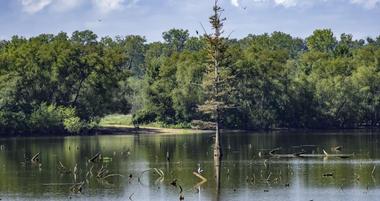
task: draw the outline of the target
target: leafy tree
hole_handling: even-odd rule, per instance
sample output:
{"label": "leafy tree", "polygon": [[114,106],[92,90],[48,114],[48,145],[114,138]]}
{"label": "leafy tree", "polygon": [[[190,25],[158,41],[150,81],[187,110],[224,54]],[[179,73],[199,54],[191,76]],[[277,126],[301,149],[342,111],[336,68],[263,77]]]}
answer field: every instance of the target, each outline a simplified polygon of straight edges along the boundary
{"label": "leafy tree", "polygon": [[312,36],[311,36],[306,39],[307,47],[310,51],[318,51],[327,53],[331,53],[334,49],[337,43],[336,39],[333,34],[333,32],[329,29],[320,29],[314,31]]}
{"label": "leafy tree", "polygon": [[[77,118],[79,127],[85,127],[103,115],[121,110],[120,104],[123,100],[114,98],[120,91],[119,81],[128,78],[128,72],[124,72],[122,68],[124,61],[123,53],[97,41],[97,36],[90,31],[77,32],[70,38],[64,33],[60,33],[56,36],[44,34],[27,39],[15,37],[1,49],[0,56],[1,69],[0,84],[2,86],[0,102],[0,108],[2,115],[2,122],[6,122],[3,131],[32,132],[41,132],[43,123],[42,119],[52,119],[51,124],[46,124],[50,129],[65,132],[74,130],[64,130],[63,118],[57,118],[56,111],[64,111],[70,108],[76,110],[73,118]],[[19,120],[13,121],[16,116]]]}
{"label": "leafy tree", "polygon": [[[216,4],[210,20],[213,30],[213,34],[190,38],[189,31],[181,29],[172,29],[163,33],[163,42],[148,43],[143,36],[133,35],[113,38],[107,37],[99,39],[97,35],[88,30],[75,32],[71,35],[62,32],[57,34],[43,34],[28,38],[13,36],[10,40],[0,41],[0,133],[16,133],[51,132],[82,133],[91,130],[104,115],[115,113],[133,114],[135,123],[159,122],[163,126],[175,126],[189,127],[192,120],[200,120],[208,123],[217,121],[217,137],[221,128],[257,129],[288,128],[343,128],[380,127],[380,41],[380,37],[356,40],[349,34],[341,34],[338,41],[330,29],[315,30],[313,34],[305,39],[296,38],[281,32],[274,32],[270,34],[250,35],[241,39],[230,39],[223,37],[223,24],[225,19],[221,17],[222,9]],[[216,150],[221,146],[218,136]]]}
{"label": "leafy tree", "polygon": [[184,50],[186,42],[189,38],[189,34],[187,30],[179,29],[172,29],[168,31],[163,33],[162,36],[165,41],[168,45],[169,50],[173,52],[180,52]]}

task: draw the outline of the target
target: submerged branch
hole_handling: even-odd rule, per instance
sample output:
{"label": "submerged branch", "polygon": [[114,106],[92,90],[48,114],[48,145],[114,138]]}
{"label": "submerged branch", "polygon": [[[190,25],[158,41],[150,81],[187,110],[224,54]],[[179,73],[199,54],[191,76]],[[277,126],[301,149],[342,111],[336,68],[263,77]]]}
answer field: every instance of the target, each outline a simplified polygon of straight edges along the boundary
{"label": "submerged branch", "polygon": [[98,151],[98,153],[93,156],[93,157],[89,159],[89,162],[93,162],[94,163],[98,161],[100,161],[101,157],[101,155]]}

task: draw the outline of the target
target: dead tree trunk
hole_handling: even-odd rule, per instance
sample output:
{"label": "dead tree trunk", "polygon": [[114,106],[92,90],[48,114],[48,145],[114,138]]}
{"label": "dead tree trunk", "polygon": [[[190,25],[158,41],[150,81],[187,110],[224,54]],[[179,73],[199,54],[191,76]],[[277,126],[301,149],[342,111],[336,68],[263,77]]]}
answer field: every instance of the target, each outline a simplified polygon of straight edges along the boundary
{"label": "dead tree trunk", "polygon": [[215,176],[215,194],[214,201],[219,201],[220,199],[220,191],[221,175],[221,159],[216,157],[214,159]]}
{"label": "dead tree trunk", "polygon": [[215,136],[214,153],[214,158],[217,159],[221,159],[222,155],[221,145],[220,140],[220,130],[219,125],[220,127],[219,118],[219,112],[217,108],[216,121],[216,127]]}

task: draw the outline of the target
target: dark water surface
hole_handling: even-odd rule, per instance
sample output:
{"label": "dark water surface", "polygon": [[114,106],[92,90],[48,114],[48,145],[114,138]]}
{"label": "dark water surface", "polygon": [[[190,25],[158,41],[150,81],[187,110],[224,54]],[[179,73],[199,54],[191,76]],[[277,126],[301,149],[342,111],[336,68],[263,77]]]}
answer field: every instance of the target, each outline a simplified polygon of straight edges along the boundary
{"label": "dark water surface", "polygon": [[[139,201],[152,200],[158,201],[179,200],[181,186],[184,200],[217,200],[236,201],[240,200],[303,201],[337,201],[380,200],[380,151],[379,146],[380,132],[346,132],[331,133],[261,133],[245,134],[239,133],[223,134],[222,143],[224,154],[220,169],[220,187],[215,182],[216,171],[212,154],[213,135],[205,134],[177,135],[142,135],[33,138],[22,138],[0,139],[0,199],[5,200],[131,200]],[[335,154],[337,145],[343,147],[340,154],[355,154],[352,158],[346,159],[331,157],[295,158],[275,158],[268,156],[268,151],[279,146],[283,148],[278,153],[292,153],[304,151],[309,154],[323,154],[323,149],[330,154]],[[208,181],[203,183],[193,174],[199,167],[203,170],[202,174]],[[101,162],[94,163],[87,161],[99,151],[103,157]],[[74,183],[84,182],[81,194],[72,189]],[[40,164],[31,162],[30,158],[40,151]],[[59,160],[70,172],[64,173],[59,167]],[[298,149],[298,145],[308,145]],[[75,177],[73,172],[77,163]],[[162,171],[163,177],[156,173]],[[103,173],[97,176],[101,168]]]}

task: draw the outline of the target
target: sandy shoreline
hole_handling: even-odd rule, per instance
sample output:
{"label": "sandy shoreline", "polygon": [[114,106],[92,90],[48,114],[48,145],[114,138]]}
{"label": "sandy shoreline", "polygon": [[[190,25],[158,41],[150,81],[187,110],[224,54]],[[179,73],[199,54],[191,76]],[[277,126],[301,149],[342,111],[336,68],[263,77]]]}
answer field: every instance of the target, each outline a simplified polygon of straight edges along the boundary
{"label": "sandy shoreline", "polygon": [[144,127],[136,128],[132,126],[120,125],[105,125],[98,128],[97,131],[98,134],[185,134],[206,133],[213,133],[216,131],[210,130],[188,129],[182,129],[166,128],[148,127]]}

